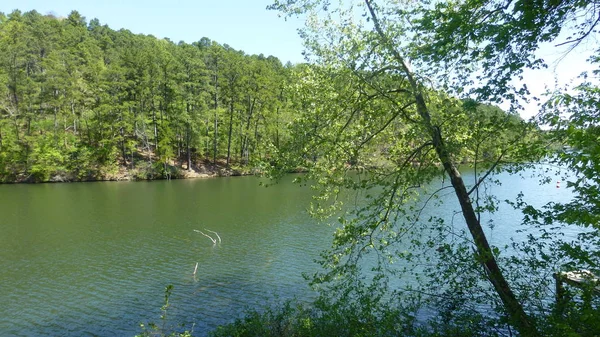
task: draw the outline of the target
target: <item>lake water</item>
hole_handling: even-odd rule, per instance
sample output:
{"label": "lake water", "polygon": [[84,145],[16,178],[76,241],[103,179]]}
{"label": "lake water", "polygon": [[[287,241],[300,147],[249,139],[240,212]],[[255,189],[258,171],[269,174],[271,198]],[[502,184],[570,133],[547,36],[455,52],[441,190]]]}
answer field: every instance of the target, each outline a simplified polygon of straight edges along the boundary
{"label": "lake water", "polygon": [[[329,247],[333,229],[310,218],[305,210],[310,201],[311,191],[291,183],[291,175],[281,183],[267,188],[259,186],[259,178],[240,177],[200,180],[19,185],[0,185],[0,336],[131,336],[140,332],[138,323],[159,322],[166,284],[174,286],[169,316],[172,321],[180,322],[200,335],[241,315],[248,308],[291,298],[310,299],[313,295],[300,274],[317,270],[314,260],[322,249]],[[540,203],[546,200],[565,200],[571,195],[564,189],[557,189],[554,184],[540,186],[536,180],[501,174],[502,186],[492,187],[500,199],[512,199],[521,190]],[[502,243],[512,234],[521,217],[507,206],[500,209],[501,225],[491,233],[492,243]],[[218,232],[223,241],[214,245],[210,239],[194,231],[199,230],[217,238],[205,229]],[[450,201],[445,209],[436,211],[450,211],[458,205]],[[197,262],[197,275],[192,275]]]}

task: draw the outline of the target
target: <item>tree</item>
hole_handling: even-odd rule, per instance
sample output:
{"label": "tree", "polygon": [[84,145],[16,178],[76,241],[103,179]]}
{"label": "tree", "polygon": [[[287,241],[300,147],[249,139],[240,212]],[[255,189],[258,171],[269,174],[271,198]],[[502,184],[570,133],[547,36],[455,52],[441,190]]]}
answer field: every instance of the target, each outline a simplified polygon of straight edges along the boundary
{"label": "tree", "polygon": [[200,49],[192,45],[180,45],[180,61],[183,66],[183,80],[182,84],[183,88],[183,97],[185,108],[184,121],[187,164],[187,169],[191,171],[192,165],[192,151],[201,148],[202,144],[200,140],[202,125],[202,119],[207,110],[208,81],[207,72]]}
{"label": "tree", "polygon": [[234,119],[236,107],[242,99],[240,98],[242,77],[244,74],[242,67],[243,54],[233,50],[228,50],[224,61],[223,82],[223,98],[227,107],[229,117],[228,120],[227,145],[226,166],[229,167],[231,160],[231,148],[233,139]]}
{"label": "tree", "polygon": [[[276,1],[272,7],[293,15],[308,13],[307,27],[301,32],[309,49],[308,57],[322,68],[316,78],[306,78],[305,82],[320,92],[311,98],[312,111],[305,111],[299,123],[306,143],[297,147],[304,150],[303,158],[310,158],[309,152],[319,154],[303,164],[317,172],[315,180],[324,184],[320,200],[326,200],[344,187],[359,189],[381,188],[365,207],[356,211],[353,217],[341,219],[343,227],[336,236],[333,250],[323,258],[330,271],[316,281],[330,281],[338,274],[359,276],[357,260],[369,253],[394,259],[415,260],[414,255],[395,251],[389,243],[408,245],[410,251],[439,245],[439,251],[454,250],[457,257],[473,249],[472,264],[466,263],[459,272],[446,269],[460,285],[468,286],[465,275],[477,277],[490,284],[510,324],[524,336],[535,336],[540,334],[530,314],[525,309],[525,299],[512,287],[497,260],[499,249],[488,244],[480,214],[495,207],[493,202],[480,203],[479,189],[495,170],[508,168],[507,163],[537,160],[543,152],[535,141],[535,129],[509,115],[498,126],[483,119],[469,119],[468,113],[473,108],[451,97],[466,98],[488,103],[510,102],[512,115],[518,111],[520,99],[527,98],[527,87],[514,88],[509,84],[527,68],[543,67],[543,61],[533,55],[541,42],[555,39],[565,22],[579,11],[597,11],[593,4],[569,1],[548,4],[523,2],[467,1],[440,3],[409,3],[364,1],[360,3],[334,5],[327,1],[290,1]],[[415,225],[425,220],[419,218],[421,208],[411,206],[410,197],[440,173],[440,168],[449,179],[470,237],[453,248],[441,237],[433,238],[414,232]],[[390,154],[391,168],[380,173],[377,169],[366,170],[365,178],[349,178],[341,173],[356,169],[355,162],[368,162],[363,152],[376,150],[378,136],[391,144],[380,152]],[[476,181],[468,188],[461,175],[458,160],[465,152],[474,154],[477,170],[486,169],[483,173],[475,172]],[[385,286],[387,264],[378,258],[374,283]],[[590,19],[576,27],[591,31],[598,22],[593,14]],[[438,233],[450,233],[442,217],[434,220]],[[472,134],[468,126],[477,121],[477,129],[486,132]],[[484,147],[499,149],[480,156]],[[502,143],[493,141],[494,137],[502,137]],[[581,39],[590,33],[575,35]],[[479,283],[475,289],[485,292]],[[305,134],[312,124],[312,134]]]}
{"label": "tree", "polygon": [[[220,110],[219,105],[219,93],[220,89],[219,82],[220,73],[223,67],[221,65],[224,52],[223,47],[215,42],[213,42],[207,49],[205,56],[207,59],[205,62],[209,68],[211,73],[211,81],[212,89],[211,87],[213,118],[214,123],[213,128],[213,138],[212,142],[213,146],[212,153],[213,165],[215,165],[218,154],[218,143],[219,114]],[[207,142],[209,135],[209,124],[207,121]],[[208,145],[207,147],[207,153],[208,151]]]}

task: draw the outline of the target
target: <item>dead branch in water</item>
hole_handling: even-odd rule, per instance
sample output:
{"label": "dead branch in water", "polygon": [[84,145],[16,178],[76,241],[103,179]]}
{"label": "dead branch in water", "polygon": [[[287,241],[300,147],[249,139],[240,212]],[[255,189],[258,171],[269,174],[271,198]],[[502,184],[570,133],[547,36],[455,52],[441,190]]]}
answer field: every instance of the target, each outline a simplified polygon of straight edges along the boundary
{"label": "dead branch in water", "polygon": [[194,230],[194,231],[199,233],[208,238],[214,243],[212,244],[216,244],[216,240],[210,236],[206,234],[201,231],[197,230]]}
{"label": "dead branch in water", "polygon": [[219,243],[221,243],[221,239],[218,233],[214,231],[209,230],[205,228],[206,231],[213,233],[217,236]]}

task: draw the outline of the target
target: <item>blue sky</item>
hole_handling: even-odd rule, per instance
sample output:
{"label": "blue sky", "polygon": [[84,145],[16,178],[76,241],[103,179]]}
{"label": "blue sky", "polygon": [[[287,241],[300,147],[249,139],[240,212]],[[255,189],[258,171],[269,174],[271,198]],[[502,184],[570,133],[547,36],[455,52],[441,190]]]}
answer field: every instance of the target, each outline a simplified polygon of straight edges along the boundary
{"label": "blue sky", "polygon": [[147,0],[89,0],[85,1],[63,0],[1,0],[0,5],[0,12],[9,13],[16,8],[24,12],[34,9],[43,14],[51,12],[59,16],[67,16],[73,9],[79,12],[89,21],[94,18],[116,30],[124,28],[136,33],[150,34],[160,38],[168,37],[175,42],[184,41],[190,43],[207,37],[221,44],[228,44],[235,49],[242,50],[248,54],[257,54],[274,55],[284,63],[288,61],[294,63],[303,61],[302,52],[302,42],[296,30],[304,23],[298,20],[285,20],[279,17],[277,12],[266,10],[266,6],[270,4],[271,0]]}

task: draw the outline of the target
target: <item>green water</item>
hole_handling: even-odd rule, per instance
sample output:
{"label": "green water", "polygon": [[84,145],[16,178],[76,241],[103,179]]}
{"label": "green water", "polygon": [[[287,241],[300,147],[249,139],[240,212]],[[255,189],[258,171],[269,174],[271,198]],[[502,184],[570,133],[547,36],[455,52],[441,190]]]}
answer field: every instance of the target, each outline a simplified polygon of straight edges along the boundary
{"label": "green water", "polygon": [[[313,262],[321,250],[329,246],[333,229],[310,218],[305,210],[310,200],[310,189],[293,185],[290,176],[280,184],[267,188],[259,186],[259,179],[252,177],[200,180],[20,185],[0,185],[0,336],[124,336],[139,333],[138,323],[159,320],[165,285],[174,284],[169,315],[189,329],[194,324],[199,335],[240,315],[246,308],[293,297],[309,300],[312,295],[300,273],[315,271],[318,266]],[[499,177],[504,184],[493,189],[500,199],[512,198],[523,189],[535,200],[556,200],[565,196],[565,190],[558,190],[552,185],[540,186],[536,180],[503,175]],[[513,233],[520,216],[507,207],[499,211],[501,222],[490,236],[495,244],[502,243]],[[223,240],[217,245],[195,231],[215,230]],[[448,194],[449,202],[434,211],[451,214],[457,205]],[[197,262],[197,275],[192,275]]]}
{"label": "green water", "polygon": [[[137,323],[149,320],[158,321],[164,286],[174,284],[172,315],[192,324],[196,323],[196,331],[208,329],[239,315],[246,306],[260,304],[277,297],[282,299],[311,294],[300,273],[316,269],[312,261],[329,242],[332,228],[314,223],[305,212],[311,193],[288,182],[267,188],[259,187],[257,177],[220,179],[141,182],[54,184],[0,186],[0,278],[3,287],[0,293],[0,335],[22,336],[41,335],[101,336],[132,335],[139,331]],[[221,244],[213,245],[212,241],[193,230],[215,230],[222,239]],[[197,261],[198,269],[196,276],[192,275]]]}

